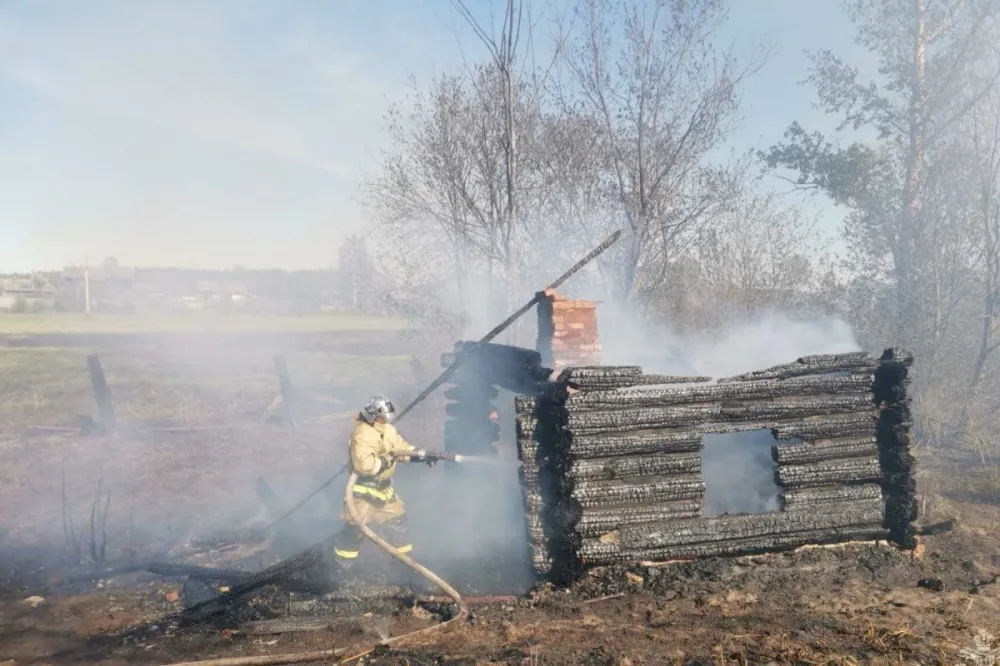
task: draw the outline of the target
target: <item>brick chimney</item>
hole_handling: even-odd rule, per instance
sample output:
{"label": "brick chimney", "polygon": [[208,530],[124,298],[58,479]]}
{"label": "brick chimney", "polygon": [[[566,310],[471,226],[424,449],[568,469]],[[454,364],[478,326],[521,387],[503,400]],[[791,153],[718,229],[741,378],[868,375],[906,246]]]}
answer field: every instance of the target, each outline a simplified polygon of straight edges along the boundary
{"label": "brick chimney", "polygon": [[541,354],[543,362],[547,367],[558,369],[570,366],[600,365],[601,361],[601,347],[599,341],[596,307],[596,301],[568,300],[551,289],[539,294],[538,312],[538,337],[535,349]]}

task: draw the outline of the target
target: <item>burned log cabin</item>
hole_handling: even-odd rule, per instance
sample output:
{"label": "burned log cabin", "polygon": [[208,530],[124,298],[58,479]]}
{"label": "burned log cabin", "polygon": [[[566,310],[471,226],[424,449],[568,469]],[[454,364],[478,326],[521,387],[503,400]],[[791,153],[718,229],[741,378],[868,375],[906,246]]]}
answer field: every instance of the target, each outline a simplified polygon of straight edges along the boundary
{"label": "burned log cabin", "polygon": [[[441,362],[449,366],[459,353],[465,358],[450,387],[445,446],[452,453],[499,456],[498,388],[514,394],[514,427],[522,502],[532,565],[538,577],[569,583],[587,566],[669,559],[748,554],[854,540],[888,540],[905,549],[915,546],[916,495],[907,391],[912,354],[898,348],[887,349],[878,359],[865,352],[807,356],[786,364],[723,379],[647,374],[639,366],[602,366],[594,302],[566,300],[554,293],[546,293],[539,306],[537,351],[491,344],[460,343]],[[705,440],[725,434],[767,432],[777,505],[770,512],[706,515]],[[497,484],[498,479],[483,475],[482,484]]]}
{"label": "burned log cabin", "polygon": [[[914,547],[916,513],[914,463],[910,448],[907,385],[912,356],[901,349],[887,349],[878,360],[864,352],[805,357],[788,364],[725,379],[647,375],[638,367],[570,367],[538,395],[518,397],[515,402],[518,453],[526,519],[535,573],[559,581],[570,582],[588,565],[755,553],[850,540],[889,540],[904,548]],[[771,449],[781,506],[773,513],[703,516],[705,492],[701,455],[706,435],[769,430],[775,441]]]}

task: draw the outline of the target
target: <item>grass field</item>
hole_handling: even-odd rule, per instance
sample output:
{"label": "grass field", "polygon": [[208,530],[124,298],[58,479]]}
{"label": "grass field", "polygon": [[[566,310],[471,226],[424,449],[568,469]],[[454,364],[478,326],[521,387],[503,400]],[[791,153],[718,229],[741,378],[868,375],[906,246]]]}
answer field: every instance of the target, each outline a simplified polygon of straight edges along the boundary
{"label": "grass field", "polygon": [[405,320],[345,314],[302,316],[227,315],[194,313],[170,316],[110,315],[0,315],[0,394],[5,408],[0,432],[15,432],[29,425],[67,426],[76,423],[79,415],[93,415],[95,408],[85,356],[99,354],[121,420],[217,421],[221,419],[257,421],[279,391],[274,366],[275,355],[285,356],[295,387],[304,394],[353,405],[367,391],[390,391],[412,382],[411,351],[397,336],[406,326]]}
{"label": "grass field", "polygon": [[347,314],[312,315],[308,316],[276,316],[245,314],[195,314],[164,316],[122,315],[40,314],[0,314],[0,334],[17,336],[55,334],[59,335],[173,333],[198,332],[327,332],[378,331],[403,330],[407,324],[404,319]]}

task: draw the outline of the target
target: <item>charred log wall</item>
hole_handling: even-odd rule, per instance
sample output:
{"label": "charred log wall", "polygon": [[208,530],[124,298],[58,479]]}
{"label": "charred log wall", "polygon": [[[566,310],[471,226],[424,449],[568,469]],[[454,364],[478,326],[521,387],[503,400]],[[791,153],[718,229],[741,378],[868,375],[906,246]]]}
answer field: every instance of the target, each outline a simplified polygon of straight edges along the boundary
{"label": "charred log wall", "polygon": [[[541,355],[536,351],[498,344],[482,344],[458,342],[453,353],[442,356],[442,366],[450,366],[461,355],[461,362],[445,392],[450,402],[446,405],[445,450],[451,453],[486,458],[499,456],[498,444],[501,437],[499,389],[534,397],[545,385],[552,371],[542,366]],[[447,467],[454,488],[470,490],[459,494],[470,499],[451,514],[452,528],[457,519],[468,521],[458,529],[467,534],[475,534],[476,542],[487,548],[499,547],[497,541],[521,539],[518,523],[519,513],[516,504],[508,507],[505,501],[516,493],[516,479],[499,476],[496,467],[485,465]],[[497,526],[515,530],[511,537]]]}
{"label": "charred log wall", "polygon": [[[575,579],[584,566],[653,559],[743,554],[855,539],[890,539],[901,546],[912,547],[916,513],[906,385],[911,356],[900,350],[887,350],[879,360],[863,352],[806,357],[784,365],[713,382],[709,378],[645,375],[638,366],[567,368],[545,393],[515,400],[518,451],[524,503],[535,571],[560,583]],[[700,458],[703,434],[747,431],[769,429],[777,441],[771,449],[783,503],[778,513],[701,518],[705,489]]]}

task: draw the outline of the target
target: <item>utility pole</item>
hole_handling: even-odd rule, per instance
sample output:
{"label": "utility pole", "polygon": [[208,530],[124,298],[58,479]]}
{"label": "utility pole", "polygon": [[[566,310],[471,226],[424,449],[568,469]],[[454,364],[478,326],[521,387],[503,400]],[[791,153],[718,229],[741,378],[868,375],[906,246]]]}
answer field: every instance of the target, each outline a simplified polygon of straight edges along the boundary
{"label": "utility pole", "polygon": [[90,314],[91,307],[89,273],[89,258],[85,256],[85,268],[84,272],[85,292],[85,310],[86,314]]}

